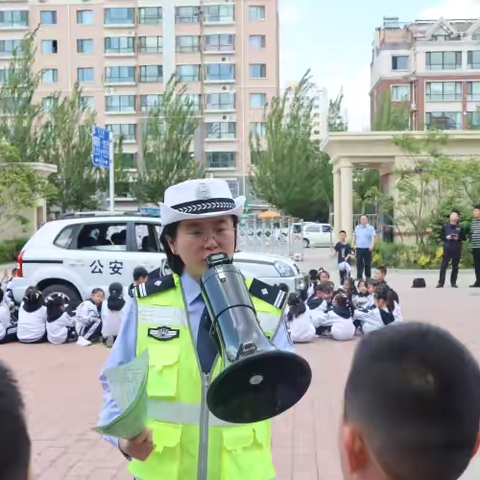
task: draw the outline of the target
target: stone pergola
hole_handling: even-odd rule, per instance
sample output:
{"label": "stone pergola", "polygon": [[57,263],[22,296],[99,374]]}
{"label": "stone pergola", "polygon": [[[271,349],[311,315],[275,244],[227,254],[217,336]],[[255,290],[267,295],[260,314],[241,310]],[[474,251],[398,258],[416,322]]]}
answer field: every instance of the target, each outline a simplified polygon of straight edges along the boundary
{"label": "stone pergola", "polygon": [[[395,198],[395,181],[393,173],[396,169],[412,166],[412,157],[406,155],[404,151],[394,145],[394,136],[405,135],[411,135],[417,137],[427,136],[427,132],[364,132],[360,133],[340,132],[330,133],[321,148],[330,156],[333,167],[334,209],[334,228],[336,233],[343,228],[351,238],[353,227],[353,168],[367,168],[378,169],[380,174],[380,191]],[[442,149],[445,154],[458,159],[476,157],[480,157],[480,131],[448,131],[449,140]]]}

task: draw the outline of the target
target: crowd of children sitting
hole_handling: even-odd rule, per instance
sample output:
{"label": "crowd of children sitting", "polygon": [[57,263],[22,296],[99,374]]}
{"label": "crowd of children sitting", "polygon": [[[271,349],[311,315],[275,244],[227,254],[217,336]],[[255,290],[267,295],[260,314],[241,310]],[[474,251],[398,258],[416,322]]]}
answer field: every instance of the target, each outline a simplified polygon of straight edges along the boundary
{"label": "crowd of children sitting", "polygon": [[44,298],[39,290],[33,286],[28,287],[19,308],[15,305],[11,292],[8,278],[3,280],[0,290],[0,344],[18,341],[25,343],[37,343],[48,342],[57,345],[74,341],[81,346],[87,346],[95,342],[103,342],[111,348],[117,337],[135,286],[147,281],[148,273],[144,267],[137,267],[134,271],[134,281],[128,289],[128,295],[124,299],[123,286],[119,283],[113,283],[109,286],[108,299],[105,299],[105,292],[100,288],[93,289],[90,298],[79,304],[75,309],[67,308],[66,298],[58,294]]}
{"label": "crowd of children sitting", "polygon": [[293,342],[298,343],[311,342],[316,336],[327,337],[342,341],[352,340],[357,335],[366,334],[397,322],[402,322],[403,318],[398,295],[394,290],[389,287],[385,280],[387,273],[386,267],[378,267],[375,273],[375,278],[365,280],[359,280],[356,285],[353,279],[346,275],[341,286],[336,289],[328,272],[322,269],[316,270],[310,270],[310,286],[300,294],[293,293],[289,295],[287,307],[285,313]]}

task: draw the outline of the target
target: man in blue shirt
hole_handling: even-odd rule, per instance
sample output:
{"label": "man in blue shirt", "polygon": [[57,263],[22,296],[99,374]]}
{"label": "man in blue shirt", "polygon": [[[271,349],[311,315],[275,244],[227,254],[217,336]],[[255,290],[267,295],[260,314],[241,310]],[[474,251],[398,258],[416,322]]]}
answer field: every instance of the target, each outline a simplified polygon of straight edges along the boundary
{"label": "man in blue shirt", "polygon": [[375,228],[368,222],[368,217],[365,215],[361,215],[360,224],[355,227],[354,236],[357,265],[357,280],[363,279],[363,273],[365,269],[365,275],[367,279],[371,277],[371,273],[372,251],[373,251],[376,234]]}

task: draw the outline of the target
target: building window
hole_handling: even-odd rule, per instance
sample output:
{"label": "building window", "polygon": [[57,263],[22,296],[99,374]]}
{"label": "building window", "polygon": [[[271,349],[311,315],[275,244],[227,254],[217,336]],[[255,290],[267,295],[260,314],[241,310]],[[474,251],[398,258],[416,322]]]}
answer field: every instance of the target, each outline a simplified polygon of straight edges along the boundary
{"label": "building window", "polygon": [[480,117],[478,113],[479,112],[467,112],[467,121],[468,129],[473,129],[478,130],[480,127]]}
{"label": "building window", "polygon": [[57,83],[58,79],[58,73],[57,69],[42,69],[41,72],[41,77],[42,83],[46,84],[50,84]]}
{"label": "building window", "polygon": [[79,82],[93,82],[94,80],[94,69],[89,67],[90,68],[79,68],[77,69],[78,79]]}
{"label": "building window", "polygon": [[262,122],[254,122],[250,123],[250,135],[255,136],[257,136],[261,138],[265,138],[266,134],[266,123]]}
{"label": "building window", "polygon": [[21,56],[22,52],[22,44],[23,40],[0,40],[0,57],[13,57],[15,53],[17,56]]}
{"label": "building window", "polygon": [[94,52],[94,48],[93,39],[77,39],[77,53],[86,54],[93,54]]}
{"label": "building window", "polygon": [[120,164],[122,168],[127,169],[135,169],[137,168],[136,159],[136,153],[128,153],[122,152],[119,156],[118,154],[118,158],[119,159],[115,158],[116,165]]}
{"label": "building window", "polygon": [[266,78],[266,64],[250,64],[250,77],[253,78]]}
{"label": "building window", "polygon": [[249,17],[250,21],[254,21],[265,20],[265,6],[250,6],[249,9]]}
{"label": "building window", "polygon": [[226,34],[220,34],[218,35],[208,35],[204,37],[205,45],[203,50],[207,52],[228,51],[235,51],[234,40],[234,35]]}
{"label": "building window", "polygon": [[135,95],[114,95],[112,96],[106,96],[105,98],[106,112],[135,112]]}
{"label": "building window", "polygon": [[143,7],[139,9],[139,23],[144,24],[157,24],[162,23],[162,7]]}
{"label": "building window", "polygon": [[152,53],[154,54],[163,52],[163,36],[149,36],[147,37],[139,37],[140,44],[140,48],[139,46],[140,53]]}
{"label": "building window", "polygon": [[410,101],[410,85],[393,85],[391,91],[391,100],[394,101]]}
{"label": "building window", "polygon": [[41,53],[44,54],[56,54],[58,51],[57,46],[57,40],[42,40],[41,43]]}
{"label": "building window", "polygon": [[204,21],[212,23],[232,23],[234,20],[234,5],[222,5],[220,6],[214,5],[210,6],[206,6],[204,9]]}
{"label": "building window", "polygon": [[85,109],[95,110],[95,100],[93,96],[82,96],[80,100],[82,108]]}
{"label": "building window", "polygon": [[410,66],[409,65],[409,56],[392,56],[392,70],[409,70]]}
{"label": "building window", "polygon": [[91,10],[78,10],[77,13],[77,24],[93,24],[93,11]]}
{"label": "building window", "polygon": [[194,112],[198,112],[200,109],[200,104],[201,96],[202,95],[198,94],[185,93],[181,95],[181,99],[185,104],[186,105],[191,105],[191,107]]}
{"label": "building window", "polygon": [[41,24],[44,25],[53,25],[57,24],[57,12],[55,11],[41,11],[40,17],[41,19]]}
{"label": "building window", "polygon": [[42,111],[45,112],[50,112],[57,106],[58,102],[58,98],[56,97],[48,96],[50,97],[46,97],[42,98],[41,107],[42,105]]}
{"label": "building window", "polygon": [[206,138],[211,139],[236,139],[236,122],[215,122],[213,123],[206,123]]}
{"label": "building window", "polygon": [[19,11],[0,11],[0,28],[21,27],[28,27],[29,22],[28,11],[21,10]]}
{"label": "building window", "polygon": [[460,130],[463,128],[462,121],[462,112],[426,112],[426,124],[427,128],[433,126],[445,130]]}
{"label": "building window", "polygon": [[152,109],[158,109],[162,105],[163,101],[163,95],[157,94],[153,94],[149,95],[140,95],[140,106],[141,112],[148,113]]}
{"label": "building window", "polygon": [[123,138],[124,141],[136,141],[136,124],[107,124],[106,127],[108,131],[112,132],[115,138]]}
{"label": "building window", "polygon": [[233,64],[205,64],[205,77],[207,81],[226,81],[235,79],[235,69]]}
{"label": "building window", "polygon": [[426,52],[426,68],[429,70],[453,70],[461,68],[462,60],[462,52]]}
{"label": "building window", "polygon": [[131,54],[135,53],[135,37],[105,37],[105,54]]}
{"label": "building window", "polygon": [[187,6],[183,7],[176,7],[176,23],[199,23],[200,8],[195,6]]}
{"label": "building window", "polygon": [[443,32],[438,34],[432,35],[431,40],[435,42],[439,42],[447,41],[450,39],[450,35],[445,32]]}
{"label": "building window", "polygon": [[251,93],[250,96],[250,107],[253,108],[263,108],[266,106],[267,102],[267,97],[265,93]]}
{"label": "building window", "polygon": [[480,100],[480,82],[469,82],[467,83],[468,91],[468,97],[467,97],[469,101],[476,101]]}
{"label": "building window", "polygon": [[177,65],[177,79],[180,81],[185,82],[200,81],[200,65]]}
{"label": "building window", "polygon": [[180,53],[198,52],[200,48],[200,36],[193,36],[189,35],[187,36],[176,36],[176,51]]}
{"label": "building window", "polygon": [[480,39],[480,33],[478,30],[476,34],[475,32],[472,36],[472,40],[477,41],[479,41]]}
{"label": "building window", "polygon": [[471,69],[480,69],[480,51],[469,51],[468,54],[468,68]]}
{"label": "building window", "polygon": [[124,24],[133,25],[135,22],[135,8],[106,8],[104,11],[104,24]]}
{"label": "building window", "polygon": [[450,101],[462,100],[462,82],[426,82],[426,101],[441,101],[443,100]]}
{"label": "building window", "polygon": [[206,168],[236,168],[236,152],[208,152],[206,157],[207,161]]}
{"label": "building window", "polygon": [[251,51],[256,52],[260,51],[261,49],[266,47],[266,36],[264,35],[250,35],[249,38],[249,43]]}
{"label": "building window", "polygon": [[148,65],[146,66],[140,66],[140,83],[148,83],[163,82],[163,65]]}
{"label": "building window", "polygon": [[206,95],[206,110],[231,110],[235,109],[235,93],[213,93]]}
{"label": "building window", "polygon": [[135,67],[131,66],[117,66],[113,67],[105,67],[105,83],[135,83]]}

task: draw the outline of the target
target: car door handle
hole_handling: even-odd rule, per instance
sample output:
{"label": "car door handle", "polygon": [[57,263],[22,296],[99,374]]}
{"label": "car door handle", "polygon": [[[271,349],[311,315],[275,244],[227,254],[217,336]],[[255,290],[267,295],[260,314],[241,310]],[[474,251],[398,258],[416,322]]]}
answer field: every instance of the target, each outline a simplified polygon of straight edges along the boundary
{"label": "car door handle", "polygon": [[67,261],[68,265],[73,266],[83,266],[86,264],[84,263],[85,262],[72,260],[68,262]]}

